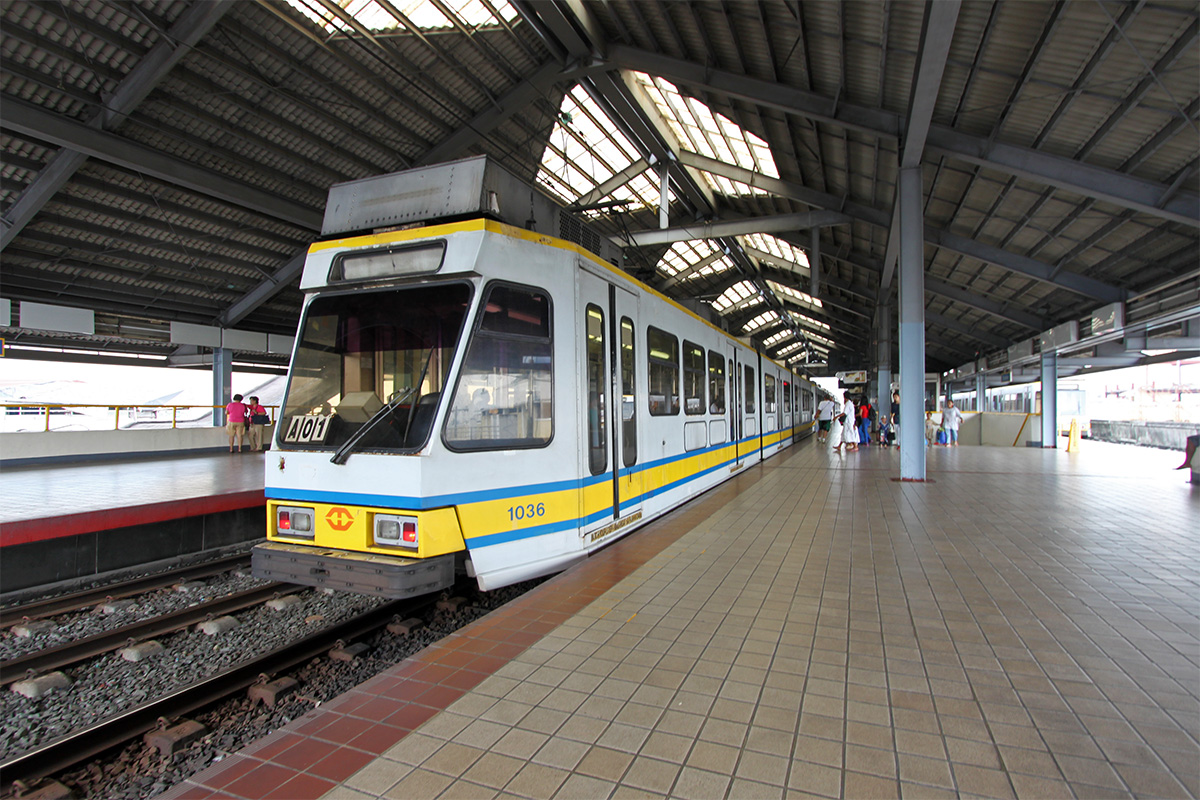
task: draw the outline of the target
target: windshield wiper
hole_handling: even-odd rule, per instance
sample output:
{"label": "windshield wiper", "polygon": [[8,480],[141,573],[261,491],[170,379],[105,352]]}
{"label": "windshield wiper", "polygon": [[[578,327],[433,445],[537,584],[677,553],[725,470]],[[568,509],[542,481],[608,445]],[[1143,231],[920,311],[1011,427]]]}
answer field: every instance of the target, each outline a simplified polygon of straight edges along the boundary
{"label": "windshield wiper", "polygon": [[[412,406],[403,434],[402,438],[406,443],[422,395],[418,395]],[[415,385],[418,389],[422,385],[427,373],[435,349],[431,347],[419,378]]]}
{"label": "windshield wiper", "polygon": [[358,443],[383,420],[389,417],[392,411],[401,403],[413,395],[416,390],[414,386],[395,395],[351,436],[330,459],[331,463],[338,464],[344,464]]}

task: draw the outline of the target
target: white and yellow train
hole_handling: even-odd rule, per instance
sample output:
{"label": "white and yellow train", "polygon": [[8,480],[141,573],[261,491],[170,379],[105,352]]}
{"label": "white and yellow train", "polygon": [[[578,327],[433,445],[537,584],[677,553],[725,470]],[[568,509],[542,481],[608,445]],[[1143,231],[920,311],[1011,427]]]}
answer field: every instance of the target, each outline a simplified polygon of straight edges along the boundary
{"label": "white and yellow train", "polygon": [[[310,247],[300,285],[306,296],[275,441],[266,463],[267,540],[253,550],[254,574],[271,579],[395,597],[438,591],[465,570],[485,591],[562,570],[612,541],[813,432],[818,387],[611,265],[616,248],[538,192],[482,157],[333,186],[321,240]],[[503,222],[508,209],[524,228]]]}

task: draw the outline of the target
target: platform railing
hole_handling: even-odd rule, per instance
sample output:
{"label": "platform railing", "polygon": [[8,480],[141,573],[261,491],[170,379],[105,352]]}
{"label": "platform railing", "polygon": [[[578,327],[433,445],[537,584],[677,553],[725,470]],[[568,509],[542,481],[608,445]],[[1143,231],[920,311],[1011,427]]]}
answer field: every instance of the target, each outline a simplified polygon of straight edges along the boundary
{"label": "platform railing", "polygon": [[[44,403],[22,401],[17,403],[0,403],[5,431],[14,432],[13,418],[39,417],[43,420],[42,430],[49,433],[57,429],[51,423],[56,418],[66,420],[69,424],[57,426],[59,430],[84,424],[87,430],[122,430],[122,412],[126,419],[125,430],[136,426],[169,428],[211,426],[214,414],[224,411],[225,406],[182,404],[175,405]],[[273,425],[277,419],[278,406],[263,406],[267,411]],[[112,419],[112,427],[101,421]],[[197,410],[195,417],[188,413]]]}

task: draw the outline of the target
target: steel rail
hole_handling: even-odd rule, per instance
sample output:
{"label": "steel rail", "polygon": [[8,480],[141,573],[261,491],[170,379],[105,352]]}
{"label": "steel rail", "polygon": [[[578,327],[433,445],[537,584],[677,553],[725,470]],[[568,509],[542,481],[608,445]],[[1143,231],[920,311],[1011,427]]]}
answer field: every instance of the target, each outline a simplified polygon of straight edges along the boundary
{"label": "steel rail", "polygon": [[129,624],[79,640],[26,654],[0,663],[0,686],[20,680],[30,673],[38,674],[68,666],[119,648],[131,641],[140,641],[179,630],[212,617],[238,611],[265,602],[273,597],[300,591],[302,587],[279,583],[272,584],[221,597],[203,604],[191,606],[180,611]]}
{"label": "steel rail", "polygon": [[0,770],[8,787],[18,780],[26,783],[61,772],[122,744],[156,727],[160,718],[170,719],[213,704],[253,684],[264,674],[275,674],[291,668],[327,651],[338,641],[348,642],[362,637],[385,625],[398,615],[411,615],[424,606],[437,602],[435,597],[415,602],[411,599],[393,601],[300,640],[233,667],[221,673],[192,683],[161,698],[144,703],[120,714],[1,762]]}
{"label": "steel rail", "polygon": [[19,605],[0,611],[0,629],[10,628],[26,620],[38,619],[78,610],[110,598],[116,599],[169,586],[184,580],[205,577],[227,571],[239,565],[249,565],[248,554],[237,554],[167,572],[143,577],[95,588]]}

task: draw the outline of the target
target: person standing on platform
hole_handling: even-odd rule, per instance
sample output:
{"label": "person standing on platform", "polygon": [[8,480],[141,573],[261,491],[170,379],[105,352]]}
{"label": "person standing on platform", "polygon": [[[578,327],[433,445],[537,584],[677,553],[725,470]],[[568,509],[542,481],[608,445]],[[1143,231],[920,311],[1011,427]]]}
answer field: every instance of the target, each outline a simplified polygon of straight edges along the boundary
{"label": "person standing on platform", "polygon": [[899,445],[899,438],[900,434],[899,430],[900,418],[900,398],[899,391],[892,391],[891,411],[892,435],[898,449]]}
{"label": "person standing on platform", "polygon": [[958,432],[962,417],[961,413],[952,400],[948,400],[946,406],[943,411],[942,425],[947,434],[947,446],[958,446]]}
{"label": "person standing on platform", "polygon": [[243,395],[235,394],[232,401],[225,407],[226,417],[226,429],[229,439],[229,452],[235,452],[234,447],[235,437],[237,441],[238,452],[242,452],[246,429],[246,421],[247,407],[242,401]]}
{"label": "person standing on platform", "polygon": [[818,428],[817,441],[824,444],[827,440],[832,426],[833,416],[837,408],[837,404],[830,398],[825,398],[818,405]]}
{"label": "person standing on platform", "polygon": [[265,427],[269,422],[269,418],[266,408],[260,405],[258,396],[251,396],[247,405],[246,415],[247,419],[247,429],[250,447],[252,451],[262,450]]}
{"label": "person standing on platform", "polygon": [[844,395],[844,403],[842,413],[839,419],[841,423],[841,436],[840,440],[833,449],[839,452],[844,444],[848,453],[858,449],[858,431],[855,423],[856,419],[856,413],[854,404],[848,391]]}
{"label": "person standing on platform", "polygon": [[872,407],[865,393],[862,397],[862,403],[858,410],[858,443],[864,446],[869,444],[870,440],[870,416],[872,411]]}

